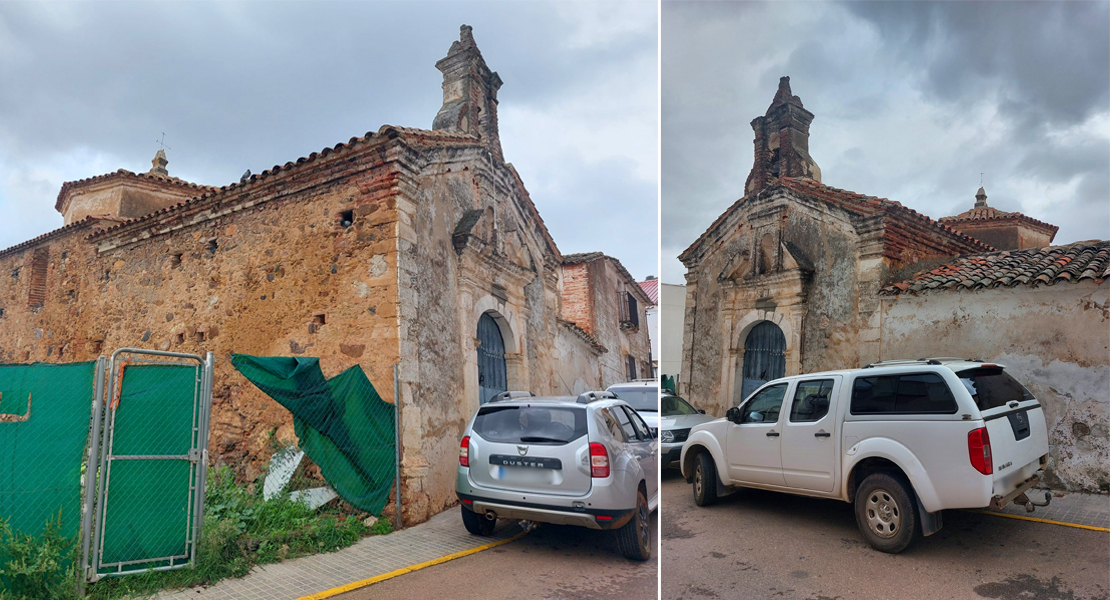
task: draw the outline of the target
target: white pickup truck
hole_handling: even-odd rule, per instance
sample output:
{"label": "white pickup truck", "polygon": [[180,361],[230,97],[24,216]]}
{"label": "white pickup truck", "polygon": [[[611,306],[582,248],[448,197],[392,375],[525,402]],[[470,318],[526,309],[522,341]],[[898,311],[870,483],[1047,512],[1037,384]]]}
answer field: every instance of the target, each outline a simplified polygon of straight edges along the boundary
{"label": "white pickup truck", "polygon": [[682,474],[693,486],[695,502],[702,507],[742,486],[854,502],[857,524],[873,548],[894,554],[906,548],[918,532],[930,536],[942,527],[942,509],[1002,507],[1014,501],[1031,511],[1050,502],[1047,493],[1043,503],[1034,503],[1025,494],[1039,482],[1038,472],[1047,463],[1048,435],[1043,410],[1031,393],[999,365],[964,359],[937,358],[908,361],[884,361],[860,369],[791,376],[766,383],[721,419],[693,427],[680,455]]}

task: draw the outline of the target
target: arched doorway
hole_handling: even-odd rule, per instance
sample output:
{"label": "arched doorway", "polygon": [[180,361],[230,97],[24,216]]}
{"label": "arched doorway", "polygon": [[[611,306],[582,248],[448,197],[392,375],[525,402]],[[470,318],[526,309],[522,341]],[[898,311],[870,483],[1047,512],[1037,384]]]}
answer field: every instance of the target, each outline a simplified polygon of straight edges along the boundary
{"label": "arched doorway", "polygon": [[785,353],[786,341],[783,331],[772,321],[762,321],[753,327],[745,340],[742,386],[742,398],[746,398],[760,386],[768,381],[785,376]]}
{"label": "arched doorway", "polygon": [[504,340],[500,328],[495,320],[488,312],[479,317],[477,336],[480,342],[478,348],[478,379],[480,391],[479,399],[481,404],[488,402],[494,395],[507,390],[507,375]]}

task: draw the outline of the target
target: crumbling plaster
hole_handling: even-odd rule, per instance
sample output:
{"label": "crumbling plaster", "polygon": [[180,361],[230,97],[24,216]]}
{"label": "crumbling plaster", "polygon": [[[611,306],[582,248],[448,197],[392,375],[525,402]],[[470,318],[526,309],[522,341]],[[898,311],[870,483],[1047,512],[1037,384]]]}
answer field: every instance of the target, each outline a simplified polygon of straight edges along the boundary
{"label": "crumbling plaster", "polygon": [[973,291],[937,291],[916,295],[882,298],[881,354],[884,359],[932,356],[959,356],[1003,364],[1037,397],[1044,410],[1050,434],[1050,455],[1046,475],[1048,484],[1073,490],[1110,491],[1110,340],[1107,335],[1110,324],[1110,292],[1106,283],[1084,282],[1032,288],[1025,286]]}

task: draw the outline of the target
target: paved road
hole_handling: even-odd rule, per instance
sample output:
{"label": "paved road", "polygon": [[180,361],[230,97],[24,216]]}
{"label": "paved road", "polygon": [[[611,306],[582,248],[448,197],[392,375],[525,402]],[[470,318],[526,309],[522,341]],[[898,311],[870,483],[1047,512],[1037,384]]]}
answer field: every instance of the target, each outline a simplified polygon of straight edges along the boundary
{"label": "paved road", "polygon": [[690,487],[673,469],[662,475],[662,599],[671,600],[766,598],[821,600],[871,598],[1045,600],[1110,599],[1110,534],[960,511],[946,511],[944,528],[932,537],[920,538],[902,554],[890,555],[871,550],[856,527],[851,505],[837,501],[806,498],[756,490],[743,490],[703,509],[694,504]]}
{"label": "paved road", "polygon": [[[643,600],[657,598],[657,562],[654,558],[646,563],[633,562],[621,557],[612,534],[565,526],[544,525],[520,540],[439,565],[426,568],[338,596],[337,600],[412,600],[420,598],[449,598],[453,600],[515,600],[523,598],[553,600]],[[658,510],[654,515],[658,524]]]}

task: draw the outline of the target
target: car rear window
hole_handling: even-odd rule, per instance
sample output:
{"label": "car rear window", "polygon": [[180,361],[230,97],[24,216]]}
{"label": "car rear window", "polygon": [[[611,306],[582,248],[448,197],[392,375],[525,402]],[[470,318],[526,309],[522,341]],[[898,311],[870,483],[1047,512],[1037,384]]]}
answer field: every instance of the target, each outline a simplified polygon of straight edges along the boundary
{"label": "car rear window", "polygon": [[934,373],[916,373],[914,374],[890,375],[857,378],[854,383],[850,409],[852,414],[954,414],[958,409],[955,399],[942,377]]}
{"label": "car rear window", "polygon": [[639,388],[610,389],[617,397],[626,402],[638,411],[658,412],[659,396],[658,388],[654,387],[637,387]]}
{"label": "car rear window", "polygon": [[499,443],[520,443],[562,445],[586,435],[588,431],[585,408],[572,407],[522,406],[505,406],[487,405],[480,408],[473,426],[473,432],[488,441]]}
{"label": "car rear window", "polygon": [[966,388],[981,411],[1003,406],[1012,401],[1034,400],[1035,398],[1023,385],[1007,373],[1000,367],[979,367],[958,372],[957,375]]}

